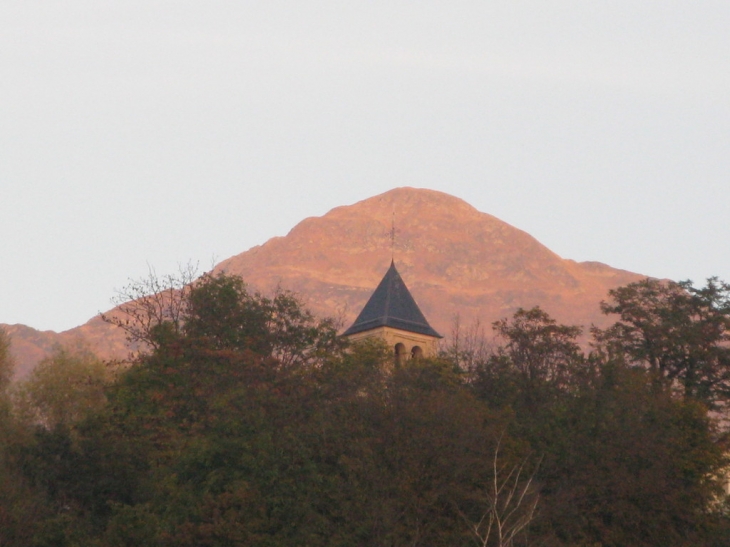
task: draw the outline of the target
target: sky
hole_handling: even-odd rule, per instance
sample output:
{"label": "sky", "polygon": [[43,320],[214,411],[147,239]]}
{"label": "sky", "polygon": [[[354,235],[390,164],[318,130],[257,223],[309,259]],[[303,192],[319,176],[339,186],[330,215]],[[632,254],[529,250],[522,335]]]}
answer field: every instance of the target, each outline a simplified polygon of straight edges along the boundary
{"label": "sky", "polygon": [[110,308],[116,291],[153,268],[158,274],[174,273],[182,263],[198,263],[202,269],[287,232],[300,221],[402,185],[445,191],[525,231],[565,259],[594,260],[651,276],[702,283],[710,276],[730,279],[730,1],[619,0],[603,2],[536,0],[367,1],[123,0],[2,0],[0,14],[0,323],[21,323],[43,330],[67,330]]}

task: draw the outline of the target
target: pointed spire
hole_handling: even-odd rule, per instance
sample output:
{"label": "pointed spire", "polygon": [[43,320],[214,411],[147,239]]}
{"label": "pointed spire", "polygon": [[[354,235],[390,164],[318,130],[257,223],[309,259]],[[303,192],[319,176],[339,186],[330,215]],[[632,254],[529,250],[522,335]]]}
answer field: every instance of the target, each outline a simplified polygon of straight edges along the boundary
{"label": "pointed spire", "polygon": [[440,338],[441,337],[428,323],[399,274],[392,259],[389,269],[351,327],[343,334],[346,336],[384,326]]}

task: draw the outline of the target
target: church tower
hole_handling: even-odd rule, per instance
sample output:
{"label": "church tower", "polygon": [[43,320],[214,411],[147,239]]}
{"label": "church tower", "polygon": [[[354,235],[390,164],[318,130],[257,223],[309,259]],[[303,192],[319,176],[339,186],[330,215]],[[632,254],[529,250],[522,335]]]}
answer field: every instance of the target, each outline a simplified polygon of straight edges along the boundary
{"label": "church tower", "polygon": [[343,335],[354,341],[370,338],[378,338],[383,340],[392,348],[398,362],[411,358],[436,356],[438,348],[438,341],[441,337],[429,324],[410,293],[392,261],[390,267],[353,324]]}

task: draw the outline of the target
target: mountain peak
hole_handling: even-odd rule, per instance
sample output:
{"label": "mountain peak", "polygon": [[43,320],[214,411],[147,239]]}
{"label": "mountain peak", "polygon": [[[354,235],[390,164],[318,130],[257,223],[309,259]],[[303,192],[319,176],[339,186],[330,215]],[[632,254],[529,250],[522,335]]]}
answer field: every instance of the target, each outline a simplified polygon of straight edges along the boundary
{"label": "mountain peak", "polygon": [[[269,240],[266,244],[222,262],[217,268],[238,274],[258,289],[267,293],[279,285],[304,295],[315,312],[343,313],[348,322],[352,321],[380,280],[384,268],[395,258],[402,276],[436,330],[447,332],[456,313],[466,319],[477,318],[489,322],[511,314],[516,308],[540,305],[557,318],[571,324],[605,323],[597,305],[610,288],[639,279],[638,275],[610,268],[602,270],[561,258],[528,234],[486,213],[481,212],[459,198],[433,190],[405,187],[394,189],[348,206],[337,207],[320,217],[310,217],[296,225],[286,237]],[[391,228],[395,215],[395,246],[391,246]]]}
{"label": "mountain peak", "polygon": [[[608,319],[600,313],[599,304],[610,289],[639,280],[642,276],[596,263],[581,263],[562,259],[528,234],[488,214],[479,211],[461,199],[433,190],[404,187],[394,189],[351,205],[338,207],[319,217],[310,217],[300,222],[284,237],[277,237],[220,263],[215,269],[239,275],[255,290],[270,294],[279,287],[297,292],[311,310],[319,315],[338,316],[347,324],[351,324],[381,280],[383,272],[394,257],[401,276],[430,324],[437,331],[448,334],[456,315],[464,325],[477,318],[485,325],[512,314],[518,307],[527,308],[539,305],[559,321],[569,324],[606,326]],[[55,342],[62,343],[82,339],[103,358],[125,357],[124,337],[119,330],[95,318],[84,325],[61,334],[13,329],[13,342],[18,362],[25,368]],[[395,218],[395,245],[390,241],[394,214]],[[17,353],[21,347],[25,357]]]}

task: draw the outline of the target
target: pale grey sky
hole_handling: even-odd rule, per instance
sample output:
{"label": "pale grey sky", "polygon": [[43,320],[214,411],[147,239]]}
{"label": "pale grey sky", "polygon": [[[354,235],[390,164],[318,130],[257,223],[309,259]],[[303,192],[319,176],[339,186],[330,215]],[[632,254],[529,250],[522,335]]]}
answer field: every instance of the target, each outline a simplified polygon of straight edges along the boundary
{"label": "pale grey sky", "polygon": [[349,1],[341,2],[99,0],[3,0],[0,11],[0,321],[56,330],[70,329],[109,307],[115,289],[146,273],[149,264],[162,274],[191,259],[207,266],[286,232],[301,220],[406,184],[449,192],[527,232],[565,258],[593,260],[653,276],[700,281],[711,275],[730,278],[730,1],[619,0],[611,2],[561,1]]}

